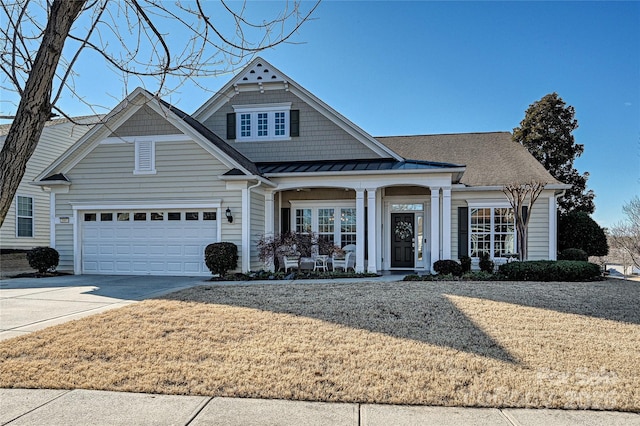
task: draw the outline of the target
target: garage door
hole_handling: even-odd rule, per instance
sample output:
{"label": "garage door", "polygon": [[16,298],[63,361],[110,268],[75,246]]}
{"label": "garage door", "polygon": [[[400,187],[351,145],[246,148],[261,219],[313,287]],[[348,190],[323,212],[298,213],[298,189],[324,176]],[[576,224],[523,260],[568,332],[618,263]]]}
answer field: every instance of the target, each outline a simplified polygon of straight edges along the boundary
{"label": "garage door", "polygon": [[180,211],[176,210],[166,211],[113,211],[103,210],[81,213],[82,227],[81,247],[82,253],[82,271],[87,274],[176,275],[206,275],[210,274],[204,262],[204,250],[207,245],[216,241],[217,231],[216,211],[198,210]]}

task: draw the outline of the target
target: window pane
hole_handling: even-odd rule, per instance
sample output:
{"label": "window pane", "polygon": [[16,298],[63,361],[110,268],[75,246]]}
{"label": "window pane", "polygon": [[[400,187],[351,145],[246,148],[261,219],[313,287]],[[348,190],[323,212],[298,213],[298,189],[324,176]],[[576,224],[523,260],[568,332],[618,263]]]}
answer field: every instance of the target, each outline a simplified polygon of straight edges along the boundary
{"label": "window pane", "polygon": [[258,113],[257,116],[258,120],[257,121],[258,128],[257,129],[257,135],[260,137],[268,136],[268,114],[266,113]]}
{"label": "window pane", "polygon": [[33,237],[33,218],[19,217],[17,220],[17,237]]}
{"label": "window pane", "polygon": [[216,212],[203,212],[203,220],[207,221],[208,220],[216,220]]}
{"label": "window pane", "polygon": [[285,112],[276,112],[275,115],[275,127],[274,131],[276,136],[284,136],[285,134]]}
{"label": "window pane", "polygon": [[341,211],[341,233],[350,232],[356,232],[356,208],[342,208]]}
{"label": "window pane", "polygon": [[251,137],[251,114],[246,113],[244,114],[240,114],[240,131],[241,137]]}
{"label": "window pane", "polygon": [[120,221],[129,221],[129,218],[130,216],[128,212],[124,212],[126,213],[118,213],[117,216],[117,220]]}
{"label": "window pane", "polygon": [[85,213],[84,216],[84,221],[90,222],[91,221],[96,221],[97,219],[97,214],[95,213]]}
{"label": "window pane", "polygon": [[296,233],[304,233],[311,232],[312,228],[311,224],[312,222],[312,213],[311,209],[296,209]]}
{"label": "window pane", "polygon": [[322,234],[325,233],[329,233],[333,234],[334,230],[334,209],[318,209],[318,233]]}
{"label": "window pane", "polygon": [[162,212],[152,212],[150,215],[150,219],[153,221],[162,221],[164,218],[164,213]]}
{"label": "window pane", "polygon": [[113,219],[113,213],[101,213],[100,216],[100,220],[104,222],[107,221],[112,221]]}
{"label": "window pane", "polygon": [[33,200],[31,197],[27,197],[17,196],[17,202],[18,216],[29,216],[29,217],[33,216]]}
{"label": "window pane", "polygon": [[134,221],[146,221],[147,216],[146,212],[136,212],[138,213],[134,213]]}
{"label": "window pane", "polygon": [[172,221],[179,220],[177,221],[181,220],[181,213],[179,212],[169,212],[168,215],[168,220]]}
{"label": "window pane", "polygon": [[199,218],[199,213],[197,212],[187,212],[185,213],[186,217],[186,220],[189,221],[197,221]]}

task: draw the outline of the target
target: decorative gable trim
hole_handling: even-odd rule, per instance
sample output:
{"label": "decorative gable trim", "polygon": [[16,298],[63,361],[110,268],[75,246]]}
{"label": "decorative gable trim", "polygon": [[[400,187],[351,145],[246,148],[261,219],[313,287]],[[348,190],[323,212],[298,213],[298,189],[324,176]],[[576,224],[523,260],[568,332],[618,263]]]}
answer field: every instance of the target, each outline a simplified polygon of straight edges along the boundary
{"label": "decorative gable trim", "polygon": [[[242,71],[233,78],[212,97],[193,113],[193,117],[200,122],[204,122],[223,106],[227,104],[235,94],[246,89],[263,91],[271,88],[288,90],[299,98],[382,158],[392,158],[400,162],[404,159],[390,148],[378,141],[359,127],[312,94],[262,58],[257,57]],[[277,77],[274,82],[253,82],[249,78],[243,83],[242,79],[248,75],[254,75],[249,71],[258,69],[259,62]]]}

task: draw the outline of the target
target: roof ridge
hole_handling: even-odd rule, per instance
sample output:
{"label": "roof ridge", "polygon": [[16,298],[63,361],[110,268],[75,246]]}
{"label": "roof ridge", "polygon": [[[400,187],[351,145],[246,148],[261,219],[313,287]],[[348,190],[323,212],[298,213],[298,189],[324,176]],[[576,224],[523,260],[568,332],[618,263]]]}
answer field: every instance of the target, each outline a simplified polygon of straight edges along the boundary
{"label": "roof ridge", "polygon": [[502,134],[506,133],[511,134],[511,131],[490,131],[486,132],[471,132],[449,133],[422,134],[404,135],[395,135],[379,136],[375,136],[375,138],[408,138],[414,137],[435,136],[448,136],[467,135]]}

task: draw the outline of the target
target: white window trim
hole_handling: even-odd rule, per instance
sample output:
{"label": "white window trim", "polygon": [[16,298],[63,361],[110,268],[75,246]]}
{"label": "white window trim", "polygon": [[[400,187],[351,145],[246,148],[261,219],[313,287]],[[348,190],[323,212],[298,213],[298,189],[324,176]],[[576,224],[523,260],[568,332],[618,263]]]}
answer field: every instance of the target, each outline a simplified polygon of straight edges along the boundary
{"label": "white window trim", "polygon": [[[488,202],[484,203],[478,202],[468,202],[469,211],[468,216],[468,245],[469,255],[471,255],[472,249],[472,235],[471,218],[472,216],[471,209],[484,209],[486,208],[491,210],[490,223],[490,259],[506,260],[506,257],[494,257],[495,249],[495,209],[506,208],[513,209],[510,203],[498,202]],[[514,230],[513,234],[514,240],[514,250],[517,250],[518,246],[517,239],[517,230],[514,222]],[[479,259],[479,257],[470,257],[473,259]]]}
{"label": "white window trim", "polygon": [[[136,139],[135,142],[135,168],[133,172],[134,175],[143,175],[156,174],[155,153],[155,141],[146,139]],[[140,145],[144,143],[150,145],[150,167],[145,169],[140,168]]]}
{"label": "white window trim", "polygon": [[[334,201],[334,202],[323,200],[319,201],[315,200],[290,200],[291,208],[290,215],[291,231],[296,233],[295,229],[296,209],[311,209],[311,231],[316,234],[319,234],[318,229],[318,209],[334,209],[334,229],[333,233],[334,239],[334,244],[341,245],[342,239],[342,234],[340,226],[335,224],[337,219],[340,217],[340,209],[345,208],[357,208],[356,203],[351,201],[343,200]],[[348,232],[347,235],[357,235],[357,231],[355,232]],[[356,219],[356,229],[359,227]]]}
{"label": "white window trim", "polygon": [[[236,123],[236,141],[263,141],[286,140],[290,140],[290,118],[291,102],[284,103],[259,104],[251,105],[233,105],[233,111],[237,114]],[[284,135],[275,135],[275,112],[285,112],[285,122]],[[258,113],[267,113],[268,125],[267,123],[268,132],[268,136],[257,136],[258,130]],[[240,114],[250,114],[251,130],[251,136],[245,137],[242,136]]]}
{"label": "white window trim", "polygon": [[[17,238],[35,238],[35,200],[33,196],[28,195],[16,194],[15,202],[16,214],[16,222],[15,224],[16,228],[15,234]],[[31,218],[31,236],[20,236],[18,230],[19,218]],[[29,198],[31,201],[31,216],[19,215],[19,198]]]}

